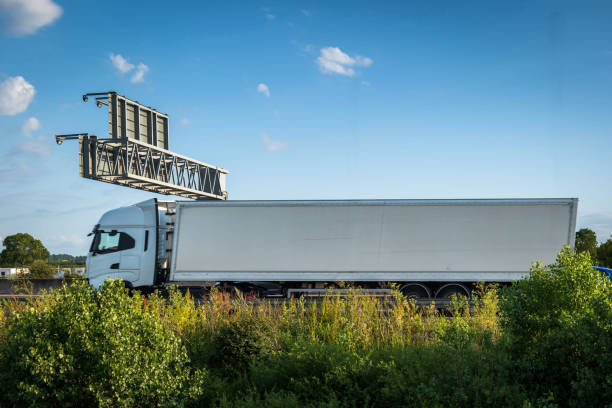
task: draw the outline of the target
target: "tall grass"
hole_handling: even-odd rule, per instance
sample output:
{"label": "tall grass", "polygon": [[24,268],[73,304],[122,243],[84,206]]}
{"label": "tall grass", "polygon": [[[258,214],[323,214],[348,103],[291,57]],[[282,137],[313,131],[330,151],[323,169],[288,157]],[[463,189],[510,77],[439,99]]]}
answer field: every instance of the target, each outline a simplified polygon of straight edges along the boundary
{"label": "tall grass", "polygon": [[[156,293],[143,303],[179,335],[186,344],[193,366],[209,370],[208,384],[200,404],[207,406],[258,406],[267,405],[290,406],[288,401],[300,401],[299,405],[326,406],[384,406],[410,403],[417,406],[431,406],[444,401],[439,397],[464,393],[477,396],[483,406],[522,394],[512,387],[505,387],[489,400],[479,393],[492,394],[491,383],[505,366],[481,357],[490,352],[500,337],[498,287],[481,285],[469,303],[465,298],[454,298],[449,310],[437,310],[433,304],[420,308],[396,291],[391,298],[379,298],[352,288],[346,296],[326,296],[315,302],[300,298],[277,304],[265,300],[255,303],[241,296],[213,290],[205,301],[198,303],[188,294],[183,297],[177,289],[171,289],[168,301]],[[490,378],[485,389],[476,379]],[[417,393],[403,389],[420,386],[421,391]]]}
{"label": "tall grass", "polygon": [[313,302],[302,298],[293,298],[284,303],[275,303],[264,299],[258,302],[249,301],[239,293],[233,294],[213,290],[205,301],[195,302],[189,293],[182,295],[177,288],[170,288],[168,300],[156,293],[143,300],[145,306],[159,315],[161,319],[187,341],[212,341],[223,328],[244,322],[252,322],[259,326],[266,327],[274,350],[285,350],[293,343],[303,341],[313,344],[337,345],[348,350],[376,350],[391,347],[406,347],[439,341],[441,335],[452,327],[476,333],[487,333],[494,338],[499,337],[498,290],[496,285],[486,287],[482,285],[475,293],[470,303],[464,298],[455,298],[451,304],[450,312],[436,309],[434,305],[419,307],[396,291],[391,298],[382,298],[367,294],[358,289],[353,289],[345,296],[327,296]]}

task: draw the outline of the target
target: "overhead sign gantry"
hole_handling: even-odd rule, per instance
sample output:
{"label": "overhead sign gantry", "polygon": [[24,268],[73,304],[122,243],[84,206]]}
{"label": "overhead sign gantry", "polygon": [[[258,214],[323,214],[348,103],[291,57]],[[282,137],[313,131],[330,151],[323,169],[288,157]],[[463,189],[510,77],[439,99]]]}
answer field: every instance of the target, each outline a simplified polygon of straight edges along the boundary
{"label": "overhead sign gantry", "polygon": [[210,199],[227,200],[226,182],[227,170],[169,151],[169,116],[114,92],[83,94],[83,101],[87,102],[93,96],[98,107],[107,106],[109,114],[109,138],[102,138],[84,133],[56,135],[56,141],[59,145],[65,140],[79,139],[80,173],[82,177],[168,195],[175,195],[195,199]]}

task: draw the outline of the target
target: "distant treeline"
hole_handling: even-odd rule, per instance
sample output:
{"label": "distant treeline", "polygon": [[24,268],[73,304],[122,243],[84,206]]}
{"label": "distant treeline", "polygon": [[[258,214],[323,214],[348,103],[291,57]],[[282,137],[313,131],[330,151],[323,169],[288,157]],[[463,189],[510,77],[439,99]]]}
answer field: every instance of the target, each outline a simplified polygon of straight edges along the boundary
{"label": "distant treeline", "polygon": [[56,264],[79,265],[84,265],[86,260],[86,256],[74,256],[67,254],[53,254],[49,256],[48,262],[51,263]]}

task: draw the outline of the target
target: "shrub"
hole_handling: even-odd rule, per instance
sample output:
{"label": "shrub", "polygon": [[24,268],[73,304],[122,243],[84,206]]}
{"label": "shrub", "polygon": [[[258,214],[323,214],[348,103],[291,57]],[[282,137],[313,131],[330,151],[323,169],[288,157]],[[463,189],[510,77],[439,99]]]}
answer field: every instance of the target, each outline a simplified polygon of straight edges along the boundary
{"label": "shrub", "polygon": [[591,260],[588,252],[576,254],[567,247],[558,256],[555,264],[548,266],[534,265],[529,276],[505,289],[500,304],[503,313],[501,322],[509,354],[516,363],[516,379],[530,390],[533,399],[547,398],[551,393],[557,403],[572,406],[604,406],[612,403],[612,357],[610,352],[612,344],[612,286],[609,280],[601,278],[600,274],[591,268]]}
{"label": "shrub", "polygon": [[228,373],[240,373],[245,371],[249,367],[251,363],[265,356],[271,352],[272,348],[269,329],[254,319],[241,319],[230,323],[220,329],[213,341],[213,346],[215,353],[212,363],[216,366],[222,368]]}
{"label": "shrub", "polygon": [[85,282],[76,282],[53,293],[38,303],[33,303],[11,314],[5,322],[4,341],[0,342],[0,381],[3,385],[1,406],[64,406],[145,407],[175,405],[198,395],[202,377],[201,372],[193,373],[189,371],[187,354],[180,340],[172,330],[163,326],[161,320],[142,306],[142,299],[137,293],[131,298],[120,281],[104,284],[99,293]]}
{"label": "shrub", "polygon": [[23,277],[30,278],[54,278],[54,270],[52,266],[42,260],[35,260],[29,267],[30,273]]}

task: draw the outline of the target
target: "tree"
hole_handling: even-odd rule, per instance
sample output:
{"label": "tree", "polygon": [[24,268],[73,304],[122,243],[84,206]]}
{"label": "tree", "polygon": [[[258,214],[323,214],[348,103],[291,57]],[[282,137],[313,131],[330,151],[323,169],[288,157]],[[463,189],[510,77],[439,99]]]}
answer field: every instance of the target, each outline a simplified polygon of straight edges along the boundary
{"label": "tree", "polygon": [[577,253],[566,247],[558,256],[556,262],[550,266],[535,265],[526,278],[515,282],[509,287],[504,288],[500,304],[505,344],[516,367],[514,379],[519,383],[525,385],[535,398],[545,397],[551,394],[560,405],[578,407],[607,406],[612,400],[612,377],[610,370],[612,359],[610,348],[612,341],[612,283],[592,269],[592,262],[587,252]]}
{"label": "tree", "polygon": [[33,278],[54,278],[54,270],[52,266],[42,260],[36,260],[29,266],[30,272],[28,277]]}
{"label": "tree", "polygon": [[597,249],[597,240],[596,233],[590,229],[587,228],[583,228],[576,232],[575,239],[575,247],[578,252],[582,252],[587,251],[591,255],[591,259],[596,259]]}
{"label": "tree", "polygon": [[602,266],[612,268],[612,239],[608,239],[608,240],[600,245],[597,250],[597,256],[598,266]]}
{"label": "tree", "polygon": [[29,265],[36,260],[42,260],[46,261],[49,257],[49,252],[44,246],[41,241],[36,239],[27,233],[19,233],[5,237],[3,243],[5,248],[0,254],[0,265],[8,267]]}

